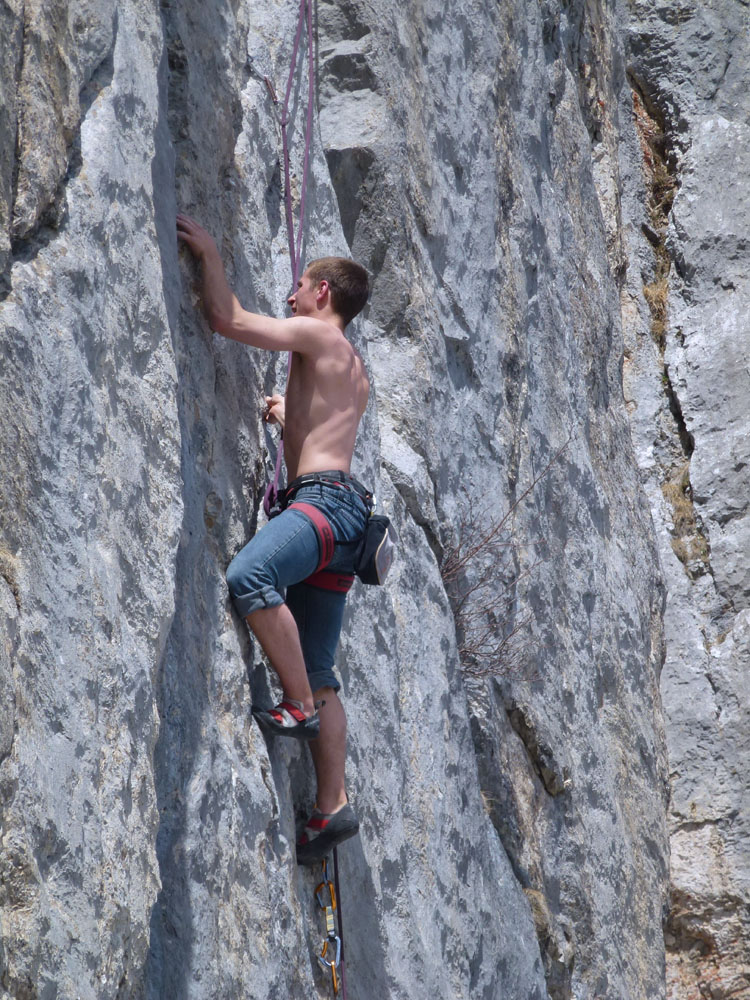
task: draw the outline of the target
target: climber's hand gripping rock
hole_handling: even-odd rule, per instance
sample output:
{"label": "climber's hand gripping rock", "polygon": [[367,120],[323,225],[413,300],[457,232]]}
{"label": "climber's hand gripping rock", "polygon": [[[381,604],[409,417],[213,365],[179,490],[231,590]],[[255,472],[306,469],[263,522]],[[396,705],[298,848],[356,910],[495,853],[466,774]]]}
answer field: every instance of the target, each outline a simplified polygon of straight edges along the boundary
{"label": "climber's hand gripping rock", "polygon": [[269,423],[278,423],[283,430],[285,423],[285,400],[283,395],[277,393],[271,396],[266,396],[265,399],[266,408],[264,416],[265,421]]}

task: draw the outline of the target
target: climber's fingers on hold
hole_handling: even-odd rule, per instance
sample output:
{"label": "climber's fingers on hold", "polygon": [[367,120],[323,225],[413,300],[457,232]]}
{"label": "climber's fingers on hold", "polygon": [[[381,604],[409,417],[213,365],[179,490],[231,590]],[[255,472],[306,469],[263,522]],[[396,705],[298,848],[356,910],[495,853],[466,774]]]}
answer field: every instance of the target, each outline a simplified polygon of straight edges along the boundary
{"label": "climber's fingers on hold", "polygon": [[188,216],[179,213],[176,218],[178,240],[185,242],[192,252],[201,256],[209,249],[215,245],[214,240],[206,230]]}

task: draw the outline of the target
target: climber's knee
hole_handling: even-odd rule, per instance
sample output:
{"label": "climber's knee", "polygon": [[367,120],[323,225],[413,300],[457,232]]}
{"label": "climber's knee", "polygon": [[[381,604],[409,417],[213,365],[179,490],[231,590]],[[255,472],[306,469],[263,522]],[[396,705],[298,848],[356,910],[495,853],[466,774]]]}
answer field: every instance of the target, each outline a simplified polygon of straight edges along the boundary
{"label": "climber's knee", "polygon": [[250,546],[246,546],[231,562],[226,573],[227,585],[235,607],[239,614],[243,617],[263,608],[275,607],[283,603],[283,597],[276,588],[272,576],[264,565],[254,560],[248,550]]}

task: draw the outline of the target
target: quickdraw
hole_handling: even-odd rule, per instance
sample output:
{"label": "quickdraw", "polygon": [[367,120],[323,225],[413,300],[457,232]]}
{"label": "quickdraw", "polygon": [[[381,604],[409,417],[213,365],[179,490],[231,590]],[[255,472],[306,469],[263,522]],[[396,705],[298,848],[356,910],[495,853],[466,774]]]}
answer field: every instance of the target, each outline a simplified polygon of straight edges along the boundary
{"label": "quickdraw", "polygon": [[325,913],[326,935],[318,961],[322,968],[330,970],[334,996],[339,996],[339,986],[343,984],[343,978],[340,977],[342,957],[342,949],[341,938],[336,932],[335,916],[337,909],[337,899],[335,886],[328,876],[328,857],[322,860],[322,880],[315,889],[315,896],[318,903]]}

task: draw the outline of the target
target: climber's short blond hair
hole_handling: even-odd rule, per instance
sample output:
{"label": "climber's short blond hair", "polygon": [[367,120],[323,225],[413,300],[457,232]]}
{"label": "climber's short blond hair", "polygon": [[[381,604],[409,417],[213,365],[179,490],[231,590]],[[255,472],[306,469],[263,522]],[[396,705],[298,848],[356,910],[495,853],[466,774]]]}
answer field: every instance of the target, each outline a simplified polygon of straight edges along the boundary
{"label": "climber's short blond hair", "polygon": [[331,303],[336,313],[348,324],[366,305],[369,293],[369,278],[366,269],[351,259],[339,257],[325,257],[314,260],[306,269],[305,273],[313,287],[317,286],[322,280],[326,280],[329,286]]}

